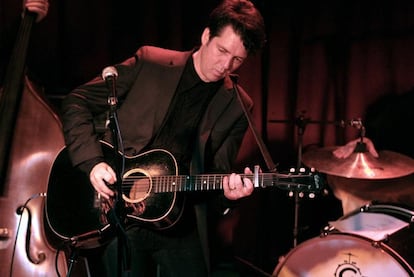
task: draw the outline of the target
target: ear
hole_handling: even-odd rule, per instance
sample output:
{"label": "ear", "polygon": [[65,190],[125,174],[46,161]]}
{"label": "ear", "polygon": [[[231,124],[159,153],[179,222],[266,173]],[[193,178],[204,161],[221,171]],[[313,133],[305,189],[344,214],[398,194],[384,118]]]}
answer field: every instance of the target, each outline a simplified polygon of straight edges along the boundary
{"label": "ear", "polygon": [[209,28],[205,28],[203,32],[201,37],[201,41],[202,45],[207,44],[210,38],[210,32]]}

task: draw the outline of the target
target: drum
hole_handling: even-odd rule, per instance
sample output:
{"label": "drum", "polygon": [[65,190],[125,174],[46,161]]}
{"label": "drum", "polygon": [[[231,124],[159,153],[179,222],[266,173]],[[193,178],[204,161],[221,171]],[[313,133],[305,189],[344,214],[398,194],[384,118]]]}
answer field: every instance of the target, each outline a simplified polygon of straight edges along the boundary
{"label": "drum", "polygon": [[285,257],[281,258],[272,275],[281,277],[306,276],[371,277],[388,276],[414,276],[414,233],[411,225],[414,219],[413,211],[402,207],[386,204],[368,204],[336,221],[328,223],[319,236],[303,242],[289,252]]}

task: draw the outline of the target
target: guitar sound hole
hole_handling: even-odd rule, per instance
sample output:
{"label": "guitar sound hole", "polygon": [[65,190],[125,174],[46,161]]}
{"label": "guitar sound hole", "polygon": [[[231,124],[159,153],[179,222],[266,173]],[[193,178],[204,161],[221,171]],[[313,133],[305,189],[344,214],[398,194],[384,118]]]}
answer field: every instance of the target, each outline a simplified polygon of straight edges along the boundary
{"label": "guitar sound hole", "polygon": [[149,195],[151,190],[151,179],[145,175],[140,172],[134,172],[125,178],[124,179],[124,187],[123,191],[124,191],[123,197],[126,202],[134,204],[141,202],[146,199]]}

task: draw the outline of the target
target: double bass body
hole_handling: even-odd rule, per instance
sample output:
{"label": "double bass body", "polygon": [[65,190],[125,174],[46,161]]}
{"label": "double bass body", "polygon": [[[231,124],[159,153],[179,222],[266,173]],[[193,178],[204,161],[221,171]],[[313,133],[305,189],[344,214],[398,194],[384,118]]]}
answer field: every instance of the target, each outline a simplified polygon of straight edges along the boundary
{"label": "double bass body", "polygon": [[10,146],[9,162],[4,181],[1,185],[0,206],[0,276],[58,276],[57,271],[64,276],[67,268],[64,252],[54,248],[49,244],[45,233],[44,208],[49,172],[56,156],[64,145],[60,121],[56,114],[37,90],[32,82],[26,77],[19,110],[13,132],[13,137]]}

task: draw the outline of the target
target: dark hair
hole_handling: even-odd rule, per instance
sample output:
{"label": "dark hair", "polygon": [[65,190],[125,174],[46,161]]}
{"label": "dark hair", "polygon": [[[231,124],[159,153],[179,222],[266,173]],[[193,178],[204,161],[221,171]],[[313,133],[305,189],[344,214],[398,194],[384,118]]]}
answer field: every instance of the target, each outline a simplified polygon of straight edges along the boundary
{"label": "dark hair", "polygon": [[211,13],[209,18],[208,27],[210,30],[210,39],[219,35],[223,28],[229,25],[231,25],[236,33],[241,37],[244,46],[249,54],[253,54],[263,47],[266,39],[265,30],[265,26],[263,18],[259,10],[255,7],[253,3],[248,0],[223,0]]}

